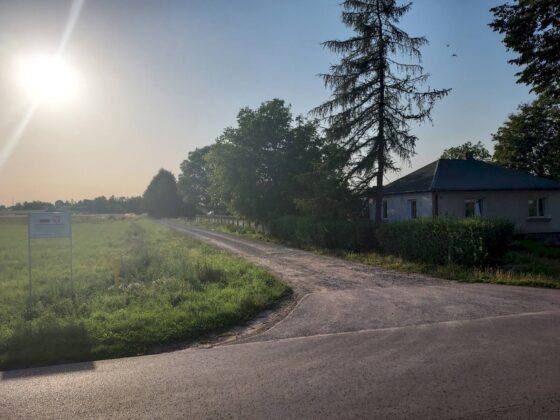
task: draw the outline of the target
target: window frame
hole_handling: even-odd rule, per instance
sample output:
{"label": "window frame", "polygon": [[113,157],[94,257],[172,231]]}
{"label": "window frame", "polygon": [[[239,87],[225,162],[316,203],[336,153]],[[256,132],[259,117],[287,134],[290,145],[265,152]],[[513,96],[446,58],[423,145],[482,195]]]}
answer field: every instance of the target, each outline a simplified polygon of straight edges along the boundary
{"label": "window frame", "polygon": [[[475,203],[475,217],[483,217],[484,213],[484,199],[482,198],[478,199],[477,199]],[[478,215],[477,213],[478,210]]]}
{"label": "window frame", "polygon": [[[464,217],[467,218],[474,218],[476,214],[476,200],[474,199],[465,199],[464,202],[464,210],[465,208]],[[471,210],[468,206],[472,205],[472,210]],[[471,212],[471,211],[472,211],[472,215]]]}
{"label": "window frame", "polygon": [[382,218],[385,220],[389,219],[388,218],[388,203],[386,199],[385,198],[382,202]]}
{"label": "window frame", "polygon": [[[408,199],[407,202],[407,207],[408,217],[411,221],[418,218],[418,210],[417,199]],[[413,213],[413,209],[414,207],[414,211]]]}
{"label": "window frame", "polygon": [[[465,213],[464,217],[467,218],[479,218],[483,217],[484,209],[484,199],[482,198],[474,199],[476,198],[468,198],[464,200],[465,208]],[[472,204],[472,214],[467,213],[467,206],[468,204]]]}
{"label": "window frame", "polygon": [[546,218],[546,207],[547,209],[546,201],[546,197],[537,197],[539,198],[529,199],[528,202],[528,218]]}

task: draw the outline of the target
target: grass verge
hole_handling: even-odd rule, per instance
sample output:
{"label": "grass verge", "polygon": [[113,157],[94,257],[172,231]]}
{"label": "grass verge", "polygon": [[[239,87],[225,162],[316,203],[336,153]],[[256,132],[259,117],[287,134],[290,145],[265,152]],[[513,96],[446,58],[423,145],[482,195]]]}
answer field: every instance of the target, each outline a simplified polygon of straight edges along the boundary
{"label": "grass verge", "polygon": [[0,218],[0,355],[0,369],[128,356],[147,353],[162,345],[196,339],[247,320],[288,293],[289,289],[264,270],[249,263],[142,218],[106,217],[75,217],[73,225],[74,241],[74,282],[70,282],[68,267],[69,251],[67,241],[56,239],[33,241],[33,295],[28,303],[27,274],[27,238],[25,218]]}
{"label": "grass verge", "polygon": [[[334,251],[317,248],[307,248],[307,250],[317,253],[331,255],[365,264],[411,273],[418,273],[455,281],[487,283],[550,288],[560,288],[560,249],[539,241],[517,239],[512,245],[501,262],[497,267],[483,269],[453,265],[439,265],[407,260],[390,255],[385,255],[375,252],[356,253],[342,250]],[[206,222],[195,222],[183,220],[180,222],[218,231],[236,234],[250,238],[277,243],[282,243],[277,239],[248,227],[240,227],[232,225],[218,225]]]}

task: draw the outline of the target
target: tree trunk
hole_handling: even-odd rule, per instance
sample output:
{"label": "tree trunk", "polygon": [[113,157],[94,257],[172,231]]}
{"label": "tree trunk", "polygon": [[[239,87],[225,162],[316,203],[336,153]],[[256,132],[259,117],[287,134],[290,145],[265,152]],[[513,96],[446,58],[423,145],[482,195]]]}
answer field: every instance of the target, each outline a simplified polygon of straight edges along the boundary
{"label": "tree trunk", "polygon": [[378,162],[377,185],[375,197],[375,224],[379,226],[382,222],[382,214],[383,192],[383,172],[384,170],[382,162]]}
{"label": "tree trunk", "polygon": [[379,226],[382,222],[383,185],[383,178],[385,169],[384,165],[385,141],[384,123],[385,111],[385,85],[384,81],[385,75],[385,53],[381,15],[378,3],[377,14],[380,47],[378,60],[379,66],[377,70],[379,75],[380,83],[380,88],[378,118],[378,146],[376,151],[377,155],[377,177],[376,184],[375,207],[375,224]]}

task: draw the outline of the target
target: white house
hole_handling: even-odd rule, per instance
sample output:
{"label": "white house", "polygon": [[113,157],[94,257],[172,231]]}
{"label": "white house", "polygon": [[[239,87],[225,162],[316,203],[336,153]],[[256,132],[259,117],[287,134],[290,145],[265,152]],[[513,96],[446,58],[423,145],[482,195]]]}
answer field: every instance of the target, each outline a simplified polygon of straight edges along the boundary
{"label": "white house", "polygon": [[[419,217],[476,217],[502,219],[507,219],[515,223],[517,230],[522,233],[560,235],[560,183],[471,158],[463,159],[440,159],[385,186],[382,213],[383,219],[389,221],[413,219]],[[370,218],[374,217],[374,202],[370,199]]]}

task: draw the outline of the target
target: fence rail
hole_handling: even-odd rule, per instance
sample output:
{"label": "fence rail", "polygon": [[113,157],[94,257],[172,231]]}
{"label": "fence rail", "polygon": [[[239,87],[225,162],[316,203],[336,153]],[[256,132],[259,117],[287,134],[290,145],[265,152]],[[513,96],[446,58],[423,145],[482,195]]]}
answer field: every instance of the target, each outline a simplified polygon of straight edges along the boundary
{"label": "fence rail", "polygon": [[256,222],[234,216],[216,215],[199,215],[194,217],[195,222],[204,222],[217,224],[222,225],[231,225],[244,227],[248,227],[254,229],[258,231],[265,232],[266,230],[263,225]]}

